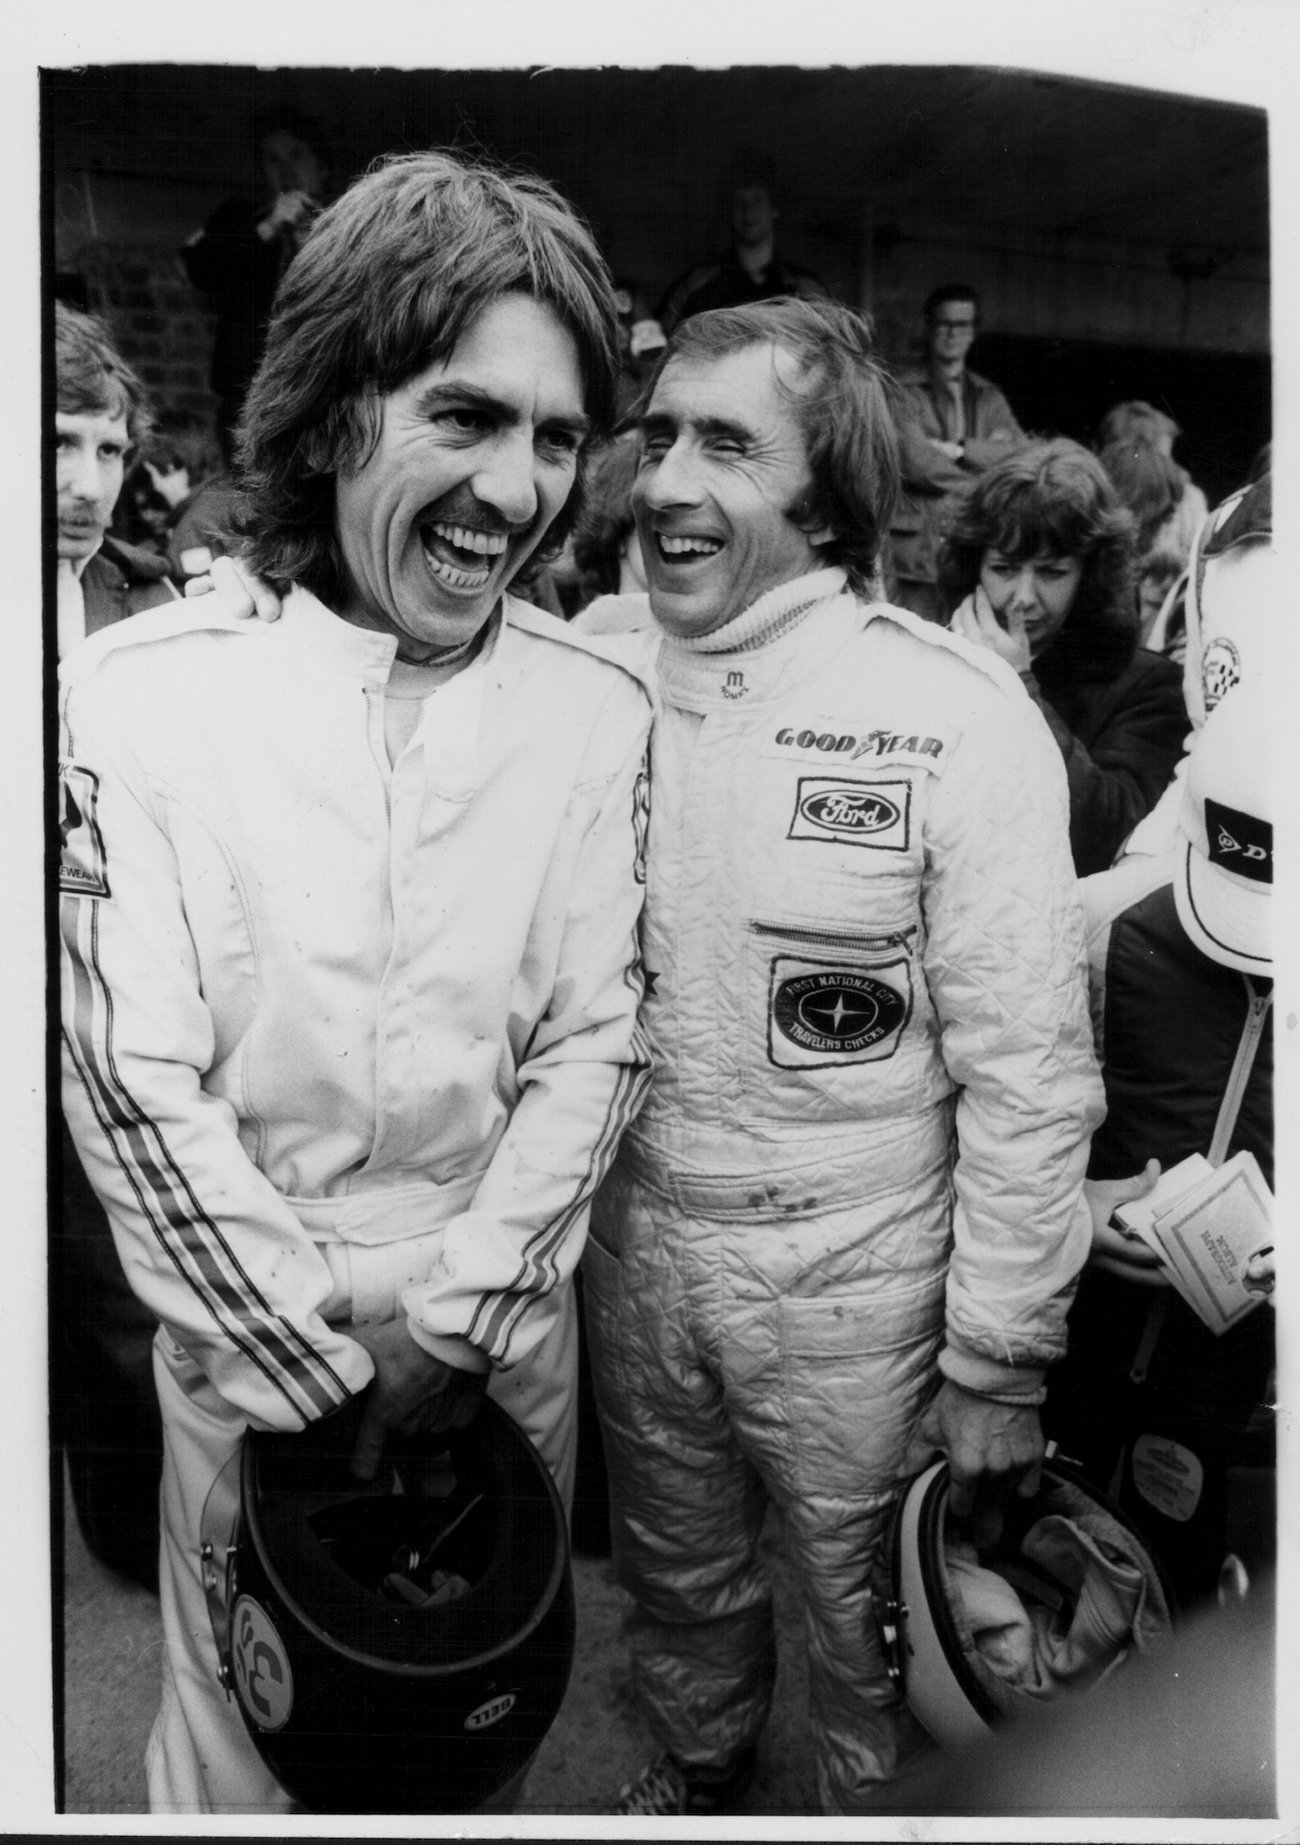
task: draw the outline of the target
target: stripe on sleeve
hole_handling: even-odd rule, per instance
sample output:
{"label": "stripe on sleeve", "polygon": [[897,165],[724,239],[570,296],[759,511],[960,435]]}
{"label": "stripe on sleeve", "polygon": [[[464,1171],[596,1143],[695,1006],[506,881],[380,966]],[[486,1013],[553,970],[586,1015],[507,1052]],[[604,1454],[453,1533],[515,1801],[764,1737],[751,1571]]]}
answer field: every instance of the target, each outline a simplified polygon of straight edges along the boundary
{"label": "stripe on sleeve", "polygon": [[94,902],[65,897],[61,904],[62,947],[72,976],[73,1004],[63,1032],[94,1115],[158,1245],[219,1328],[306,1421],[316,1420],[349,1398],[350,1390],[297,1326],[271,1309],[212,1216],[204,1209],[160,1127],[132,1093],[116,1065],[113,999],[99,960],[99,906]]}

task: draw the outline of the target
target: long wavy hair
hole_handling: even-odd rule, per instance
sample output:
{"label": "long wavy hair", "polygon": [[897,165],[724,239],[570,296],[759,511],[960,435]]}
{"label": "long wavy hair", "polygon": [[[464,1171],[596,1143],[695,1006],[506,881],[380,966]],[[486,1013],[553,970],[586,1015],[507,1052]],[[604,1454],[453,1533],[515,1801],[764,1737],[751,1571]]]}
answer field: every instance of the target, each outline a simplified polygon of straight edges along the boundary
{"label": "long wavy hair", "polygon": [[660,374],[675,358],[719,358],[754,345],[771,344],[789,352],[805,374],[788,396],[801,426],[812,480],[804,500],[790,515],[799,529],[811,532],[827,526],[835,536],[818,553],[825,564],[843,567],[855,592],[866,593],[899,494],[899,458],[895,416],[896,386],[874,352],[873,326],[867,316],[832,302],[781,296],[746,307],[713,310],[689,317],[673,332],[642,401],[647,404]]}
{"label": "long wavy hair", "polygon": [[[546,181],[441,152],[389,157],[371,169],[322,214],[278,287],[263,359],[247,397],[236,437],[241,503],[237,521],[252,568],[283,592],[294,581],[334,607],[342,600],[347,580],[335,527],[335,479],[364,465],[379,434],[378,401],[431,365],[446,360],[478,314],[505,294],[524,293],[550,306],[574,337],[593,437],[612,423],[617,360],[616,313],[609,272],[585,223]],[[544,540],[548,553],[560,548],[578,511],[585,455],[574,491]]]}
{"label": "long wavy hair", "polygon": [[991,465],[959,501],[940,550],[938,565],[939,590],[949,616],[977,586],[985,553],[992,549],[1017,562],[1041,554],[1081,560],[1084,569],[1064,626],[1033,664],[1045,692],[1083,682],[1109,682],[1129,666],[1138,645],[1139,622],[1134,579],[1136,523],[1096,458],[1073,440],[1055,438],[1031,442]]}

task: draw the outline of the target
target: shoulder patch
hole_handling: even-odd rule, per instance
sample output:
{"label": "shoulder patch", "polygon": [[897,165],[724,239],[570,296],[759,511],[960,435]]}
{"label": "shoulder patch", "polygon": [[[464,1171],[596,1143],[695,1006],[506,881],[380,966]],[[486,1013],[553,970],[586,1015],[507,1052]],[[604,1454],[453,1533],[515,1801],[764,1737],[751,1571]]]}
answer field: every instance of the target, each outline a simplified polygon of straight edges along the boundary
{"label": "shoulder patch", "polygon": [[98,778],[93,771],[66,759],[60,762],[60,812],[59,816],[60,850],[59,889],[70,895],[103,898],[111,898],[105,850],[97,816]]}

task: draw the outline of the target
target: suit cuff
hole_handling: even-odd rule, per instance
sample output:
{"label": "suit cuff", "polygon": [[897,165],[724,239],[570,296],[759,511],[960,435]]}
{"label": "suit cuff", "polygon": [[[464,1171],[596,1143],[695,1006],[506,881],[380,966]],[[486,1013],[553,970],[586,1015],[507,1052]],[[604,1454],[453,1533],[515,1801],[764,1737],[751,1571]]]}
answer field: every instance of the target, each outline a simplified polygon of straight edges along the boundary
{"label": "suit cuff", "polygon": [[490,1360],[483,1352],[462,1336],[432,1333],[408,1316],[407,1329],[413,1341],[431,1356],[458,1370],[481,1374],[491,1370]]}
{"label": "suit cuff", "polygon": [[948,1344],[939,1354],[938,1363],[941,1373],[952,1382],[972,1394],[1013,1407],[1037,1406],[1045,1400],[1045,1367],[1007,1365],[964,1347]]}

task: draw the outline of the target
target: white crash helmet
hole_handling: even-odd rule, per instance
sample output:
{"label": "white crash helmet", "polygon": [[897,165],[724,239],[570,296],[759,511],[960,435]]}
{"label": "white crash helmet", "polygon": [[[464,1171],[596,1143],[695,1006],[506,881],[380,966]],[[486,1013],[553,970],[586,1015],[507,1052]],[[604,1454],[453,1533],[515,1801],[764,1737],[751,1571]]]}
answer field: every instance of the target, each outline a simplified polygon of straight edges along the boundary
{"label": "white crash helmet", "polygon": [[909,1483],[898,1500],[889,1541],[891,1586],[878,1626],[890,1678],[915,1717],[939,1746],[954,1750],[987,1739],[994,1730],[1047,1698],[1084,1691],[1160,1640],[1172,1627],[1172,1596],[1158,1564],[1128,1519],[1065,1462],[1045,1461],[1038,1495],[1006,1505],[1003,1533],[993,1548],[978,1553],[948,1512],[948,1465],[937,1460]]}

